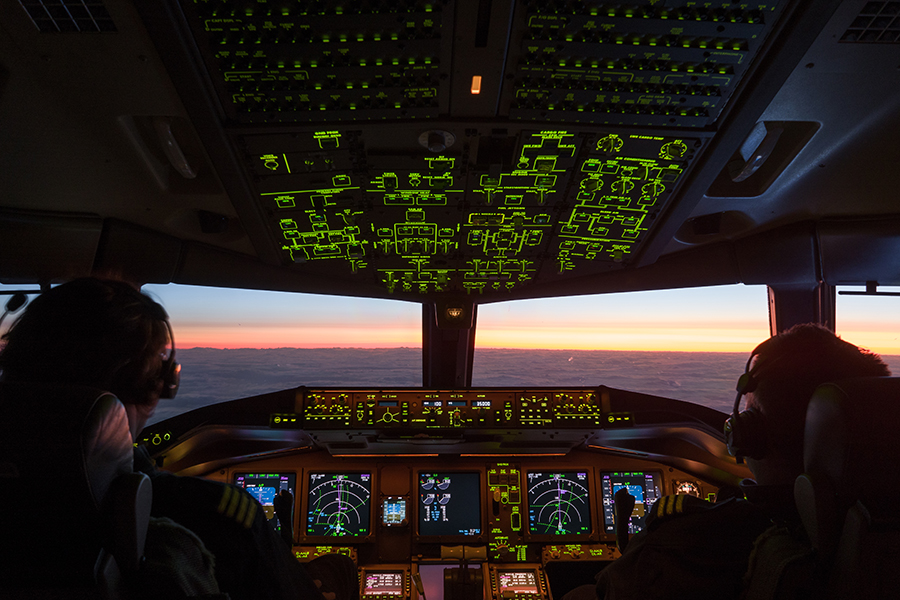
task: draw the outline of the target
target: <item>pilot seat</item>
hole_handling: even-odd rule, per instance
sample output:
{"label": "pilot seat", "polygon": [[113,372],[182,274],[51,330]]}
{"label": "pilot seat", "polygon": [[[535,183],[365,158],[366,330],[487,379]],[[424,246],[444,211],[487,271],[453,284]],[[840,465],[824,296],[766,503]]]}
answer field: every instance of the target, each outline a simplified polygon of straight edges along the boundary
{"label": "pilot seat", "polygon": [[802,532],[759,539],[752,560],[745,600],[813,598],[843,600],[897,597],[900,586],[900,524],[900,479],[897,475],[900,454],[900,378],[890,377],[848,379],[822,385],[814,393],[807,410],[804,446],[804,472],[795,482],[794,497],[802,522]]}
{"label": "pilot seat", "polygon": [[112,394],[88,387],[12,383],[0,383],[0,549],[0,596],[7,598],[115,598],[126,596],[123,576],[138,570],[142,562],[152,498],[151,483],[146,475],[132,472],[133,446],[124,405]]}

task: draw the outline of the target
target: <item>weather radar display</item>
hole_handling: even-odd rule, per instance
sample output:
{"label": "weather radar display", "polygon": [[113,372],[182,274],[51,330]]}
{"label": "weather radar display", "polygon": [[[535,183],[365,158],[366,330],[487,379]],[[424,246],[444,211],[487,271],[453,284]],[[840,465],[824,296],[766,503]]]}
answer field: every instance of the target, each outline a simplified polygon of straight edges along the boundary
{"label": "weather radar display", "polygon": [[528,515],[530,533],[546,535],[587,535],[591,533],[590,503],[588,474],[584,470],[570,472],[531,472],[527,473],[529,510]]}
{"label": "weather radar display", "polygon": [[309,477],[307,521],[307,535],[317,536],[354,537],[367,536],[369,532],[371,486],[371,473],[311,473]]}

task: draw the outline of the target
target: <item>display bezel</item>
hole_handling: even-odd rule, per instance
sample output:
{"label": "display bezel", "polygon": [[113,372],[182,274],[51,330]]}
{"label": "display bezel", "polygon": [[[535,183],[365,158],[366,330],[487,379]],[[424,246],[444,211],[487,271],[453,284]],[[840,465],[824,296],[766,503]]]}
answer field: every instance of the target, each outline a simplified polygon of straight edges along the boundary
{"label": "display bezel", "polygon": [[[376,524],[375,517],[375,502],[377,486],[375,469],[308,469],[303,472],[304,488],[303,501],[299,518],[300,526],[300,539],[304,541],[339,543],[344,544],[370,541],[373,537]],[[310,478],[315,475],[331,476],[336,475],[369,476],[369,495],[367,515],[368,519],[368,530],[366,534],[357,536],[337,536],[309,533],[308,528],[312,484]]]}
{"label": "display bezel", "polygon": [[[380,569],[362,569],[360,576],[360,598],[406,598],[408,595],[409,583],[408,585],[409,575],[405,569],[384,568]],[[369,589],[367,586],[367,577],[373,575],[386,574],[399,574],[401,578],[400,587],[400,592],[395,594],[377,594],[365,593]]]}
{"label": "display bezel", "polygon": [[[388,527],[392,528],[409,526],[411,512],[410,499],[406,496],[380,496],[378,501],[379,517],[378,523],[382,527]],[[389,502],[398,503],[403,503],[404,507],[404,514],[402,521],[386,521],[386,507]]]}
{"label": "display bezel", "polygon": [[[483,469],[420,469],[415,472],[414,489],[414,500],[415,508],[414,512],[415,526],[414,531],[416,540],[426,542],[432,541],[449,542],[475,542],[485,538],[486,525],[485,494],[485,474]],[[422,506],[420,494],[420,483],[422,475],[437,475],[441,476],[468,474],[476,476],[478,480],[478,500],[477,505],[479,512],[479,533],[474,535],[454,534],[421,534],[422,516]]]}
{"label": "display bezel", "polygon": [[[563,465],[558,468],[534,468],[523,470],[522,475],[523,479],[522,494],[525,505],[522,526],[526,541],[559,543],[563,542],[596,540],[598,536],[598,516],[596,512],[597,499],[596,477],[594,469],[590,467],[584,467]],[[529,494],[531,483],[529,476],[536,474],[554,474],[557,473],[586,473],[588,495],[587,506],[590,522],[589,531],[581,533],[575,533],[557,534],[532,532],[531,523],[531,504],[532,500]]]}
{"label": "display bezel", "polygon": [[[250,476],[256,476],[251,479],[259,479],[263,476],[267,476],[288,477],[288,488],[294,498],[293,502],[291,518],[291,526],[296,532],[297,518],[297,510],[299,502],[297,492],[297,473],[294,471],[275,471],[267,472],[259,471],[255,472],[249,471],[236,471],[232,473],[232,484],[247,492],[247,487],[243,486],[238,483],[241,477],[246,479]],[[266,517],[269,523],[273,526],[276,531],[282,530],[275,515],[273,504],[271,519],[267,515]],[[265,514],[265,504],[260,502]]]}
{"label": "display bezel", "polygon": [[[613,516],[610,522],[607,522],[606,500],[604,496],[605,491],[603,482],[605,476],[613,476],[617,474],[640,474],[643,476],[650,475],[654,476],[654,480],[658,491],[658,497],[653,501],[664,496],[665,484],[663,474],[661,470],[652,468],[645,470],[623,470],[619,471],[605,470],[599,472],[597,485],[599,496],[600,519],[603,530],[606,535],[615,535],[615,521]],[[644,501],[645,511],[645,522],[653,502],[648,505]],[[610,504],[612,501],[612,495],[610,495]],[[640,530],[636,530],[631,533],[635,533]]]}
{"label": "display bezel", "polygon": [[[507,567],[501,568],[497,567],[495,576],[496,578],[496,591],[499,598],[533,597],[542,595],[542,587],[539,573],[534,568],[519,568]],[[510,596],[504,596],[504,591],[511,589],[511,587],[503,588],[502,579],[505,574],[516,574],[521,573],[529,574],[533,579],[534,591],[523,592],[519,593],[514,593]]]}

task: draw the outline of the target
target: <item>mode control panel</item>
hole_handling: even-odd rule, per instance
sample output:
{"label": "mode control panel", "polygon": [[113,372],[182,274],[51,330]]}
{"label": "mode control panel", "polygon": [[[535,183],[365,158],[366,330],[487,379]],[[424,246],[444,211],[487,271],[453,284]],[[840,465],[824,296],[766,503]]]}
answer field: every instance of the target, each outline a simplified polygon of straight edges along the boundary
{"label": "mode control panel", "polygon": [[605,424],[597,390],[581,388],[551,389],[508,389],[496,388],[488,390],[469,389],[465,390],[390,389],[382,390],[312,389],[301,388],[299,400],[303,407],[303,427],[310,430],[355,427],[371,429],[407,428],[422,429],[458,429],[510,427],[525,428],[561,427],[580,428],[593,428]]}

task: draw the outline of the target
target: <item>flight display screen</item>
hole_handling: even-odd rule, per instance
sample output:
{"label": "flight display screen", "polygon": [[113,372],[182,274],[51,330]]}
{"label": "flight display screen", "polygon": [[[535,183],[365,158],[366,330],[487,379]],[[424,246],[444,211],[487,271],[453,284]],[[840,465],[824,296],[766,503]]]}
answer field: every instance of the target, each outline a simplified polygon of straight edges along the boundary
{"label": "flight display screen", "polygon": [[363,596],[367,597],[372,596],[399,597],[404,595],[404,574],[400,571],[366,571],[364,581]]}
{"label": "flight display screen", "polygon": [[345,537],[362,537],[370,534],[371,473],[310,473],[309,477],[306,534],[314,536]]}
{"label": "flight display screen", "polygon": [[280,531],[281,527],[276,518],[274,503],[275,496],[284,490],[290,493],[293,500],[296,490],[296,475],[292,473],[288,474],[274,473],[235,473],[234,478],[234,484],[244,489],[254,497],[262,505],[266,518],[274,525],[276,530]]}
{"label": "flight display screen", "polygon": [[535,596],[539,594],[538,584],[536,575],[533,570],[510,570],[508,571],[499,571],[497,576],[500,598],[514,598],[522,595]]}
{"label": "flight display screen", "polygon": [[480,473],[472,472],[423,472],[419,474],[418,487],[419,498],[418,509],[418,533],[422,536],[473,536],[481,534],[481,514]]}
{"label": "flight display screen", "polygon": [[551,535],[588,535],[592,532],[590,509],[591,504],[589,488],[589,476],[586,470],[556,472],[544,471],[527,473],[528,525],[530,534]]}
{"label": "flight display screen", "polygon": [[647,516],[653,503],[661,497],[661,474],[657,472],[602,472],[600,485],[603,511],[604,528],[606,533],[615,533],[615,506],[614,495],[619,489],[626,488],[635,499],[635,503],[629,525],[629,533],[636,533],[643,530]]}
{"label": "flight display screen", "polygon": [[382,526],[401,526],[407,524],[407,502],[406,498],[396,497],[391,496],[382,499]]}

